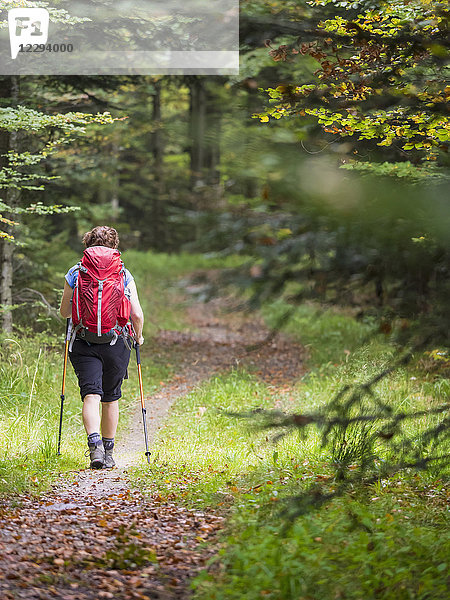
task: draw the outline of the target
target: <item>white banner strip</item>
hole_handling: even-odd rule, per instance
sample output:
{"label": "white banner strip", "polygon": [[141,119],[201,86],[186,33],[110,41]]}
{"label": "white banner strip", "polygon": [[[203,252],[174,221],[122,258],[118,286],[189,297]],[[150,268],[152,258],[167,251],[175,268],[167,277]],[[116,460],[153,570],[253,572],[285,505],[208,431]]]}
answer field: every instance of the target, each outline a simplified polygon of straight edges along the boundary
{"label": "white banner strip", "polygon": [[60,54],[56,53],[41,55],[35,55],[31,58],[25,54],[20,54],[14,62],[14,72],[21,74],[49,75],[76,74],[174,74],[174,72],[181,74],[237,74],[239,70],[239,51],[172,51],[93,51],[83,54],[77,52]]}

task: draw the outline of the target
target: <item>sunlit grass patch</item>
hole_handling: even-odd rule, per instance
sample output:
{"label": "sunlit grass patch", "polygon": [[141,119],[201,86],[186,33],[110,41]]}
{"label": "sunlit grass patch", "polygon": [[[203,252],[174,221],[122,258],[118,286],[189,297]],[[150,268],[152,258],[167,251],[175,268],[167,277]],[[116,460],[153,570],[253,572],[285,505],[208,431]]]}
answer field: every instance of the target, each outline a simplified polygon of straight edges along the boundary
{"label": "sunlit grass patch", "polygon": [[[38,335],[33,338],[2,338],[0,350],[1,357],[0,378],[0,493],[14,493],[27,488],[37,491],[46,487],[48,483],[58,472],[74,468],[79,462],[82,456],[81,446],[77,435],[80,429],[80,418],[72,402],[65,402],[62,456],[57,458],[57,441],[59,421],[62,367],[62,354],[57,351],[58,339],[43,335]],[[72,397],[75,392],[74,377],[68,375],[66,397]]]}
{"label": "sunlit grass patch", "polygon": [[[194,581],[195,600],[255,599],[265,597],[281,600],[345,598],[430,598],[438,600],[445,589],[449,538],[441,529],[447,526],[444,509],[448,500],[445,473],[437,467],[421,473],[404,472],[369,486],[354,484],[345,495],[289,523],[282,511],[297,506],[295,496],[314,486],[332,494],[337,486],[335,466],[340,462],[351,474],[366,453],[373,455],[374,470],[391,458],[395,460],[388,442],[378,437],[379,425],[347,428],[344,437],[322,447],[322,430],[311,425],[303,434],[294,431],[274,444],[275,430],[257,429],[255,409],[271,410],[275,403],[286,411],[306,414],[320,411],[345,385],[358,386],[372,379],[389,365],[399,351],[382,336],[372,334],[370,326],[355,322],[349,316],[318,312],[315,306],[300,307],[300,317],[289,330],[299,341],[310,340],[310,370],[288,394],[276,391],[241,370],[212,379],[175,404],[155,446],[151,469],[134,471],[138,482],[154,499],[175,501],[195,507],[227,508],[229,518],[216,561]],[[431,378],[420,376],[415,357],[410,365],[400,367],[374,385],[372,392],[396,412],[424,410],[446,400],[448,380],[438,376]],[[402,424],[402,436],[419,448],[424,430],[440,421],[441,417],[428,415]],[[371,411],[373,395],[363,399]],[[248,413],[250,418],[239,418],[229,413]]]}
{"label": "sunlit grass patch", "polygon": [[[277,402],[288,412],[309,414],[319,412],[346,384],[358,386],[370,380],[389,364],[396,351],[378,336],[366,341],[366,328],[356,338],[365,342],[358,350],[356,341],[346,340],[353,351],[346,354],[344,362],[311,365],[311,369],[291,391],[288,400],[241,369],[214,379],[177,401],[155,445],[150,477],[139,471],[140,484],[163,498],[174,498],[197,506],[229,503],[246,494],[271,497],[272,490],[276,491],[276,501],[316,481],[332,480],[334,462],[354,468],[367,454],[380,463],[393,457],[390,445],[378,437],[379,423],[368,427],[353,426],[347,429],[341,439],[336,435],[332,444],[321,447],[322,431],[312,425],[301,432],[294,431],[274,444],[273,440],[279,431],[258,429],[257,415],[251,415],[256,409],[272,410]],[[412,376],[410,368],[402,367],[373,386],[373,393],[396,411],[421,410],[437,403],[440,399],[430,394],[430,383]],[[419,419],[404,422],[402,426],[403,439],[413,439],[413,444],[420,445],[422,432],[432,424],[439,422],[440,416],[425,416]],[[304,308],[301,313],[315,332],[317,324],[312,317],[318,310],[310,307],[310,319],[306,319],[307,312]],[[374,411],[373,396],[367,396],[367,411]],[[328,344],[327,339],[316,338],[318,348]],[[340,330],[342,338],[348,338],[351,327]],[[229,413],[247,413],[246,419]],[[335,321],[335,315],[331,315],[331,326]],[[327,316],[322,316],[324,329]]]}
{"label": "sunlit grass patch", "polygon": [[446,595],[447,581],[449,535],[433,527],[426,527],[413,518],[414,512],[402,511],[397,495],[380,499],[375,497],[366,504],[348,497],[334,501],[324,510],[306,515],[285,529],[285,523],[272,514],[269,518],[256,507],[248,503],[234,513],[227,535],[219,551],[220,569],[213,565],[196,579],[194,597],[199,600],[230,600],[237,599],[255,600],[263,597],[280,600],[347,598],[356,600],[362,598],[382,598],[386,600],[417,598],[431,598],[437,600]]}
{"label": "sunlit grass patch", "polygon": [[190,254],[186,253],[170,254],[151,252],[144,253],[133,250],[129,250],[123,254],[124,263],[132,273],[136,280],[141,301],[146,319],[145,331],[148,336],[153,335],[160,329],[177,330],[185,330],[191,327],[186,314],[186,297],[180,284],[180,278],[188,275],[197,270],[219,269],[235,267],[243,262],[243,258],[238,256],[220,257],[213,257],[202,254]]}
{"label": "sunlit grass patch", "polygon": [[171,411],[167,424],[160,432],[153,449],[153,457],[150,471],[142,470],[135,471],[134,475],[143,487],[162,498],[176,498],[191,505],[208,505],[226,502],[259,484],[262,476],[265,483],[269,475],[277,477],[286,468],[294,470],[293,462],[297,463],[299,454],[303,456],[303,460],[312,459],[317,453],[317,437],[302,442],[297,435],[290,436],[275,446],[271,442],[272,433],[252,427],[253,418],[238,418],[234,414],[264,409],[272,409],[274,401],[266,386],[244,371],[237,370],[213,379],[185,397],[179,399]]}
{"label": "sunlit grass patch", "polygon": [[[306,303],[297,307],[282,329],[297,338],[308,351],[313,365],[324,367],[328,364],[336,364],[346,360],[349,355],[367,341],[373,333],[373,326],[357,321],[350,315],[330,309],[325,311],[318,305]],[[262,307],[262,314],[267,323],[271,327],[275,326],[282,315],[290,307],[282,299],[266,304]]]}
{"label": "sunlit grass patch", "polygon": [[[87,444],[81,417],[82,406],[76,377],[71,365],[67,364],[67,370],[61,446],[61,455],[57,457],[57,445],[59,425],[64,348],[63,336],[52,336],[48,333],[32,336],[0,338],[0,494],[14,494],[26,490],[38,492],[44,489],[62,472],[89,467],[89,460],[85,455]],[[118,436],[124,436],[132,408],[140,403],[135,361],[132,354],[130,368],[130,381],[124,382]],[[158,387],[161,380],[168,376],[170,369],[148,358],[142,366],[146,393],[150,393]]]}
{"label": "sunlit grass patch", "polygon": [[[87,467],[89,462],[85,456],[86,440],[81,418],[81,403],[77,381],[70,362],[67,369],[61,456],[56,457],[59,420],[64,345],[62,324],[59,336],[50,333],[36,334],[29,330],[10,336],[1,336],[0,344],[0,494],[12,494],[24,490],[38,491],[45,488],[60,472]],[[142,352],[142,367],[145,394],[152,394],[176,368],[176,364],[167,364],[166,357],[158,357],[158,350],[150,337],[158,328],[187,326],[183,303],[178,298],[179,290],[169,283],[191,269],[217,265],[217,263],[200,256],[171,256],[165,254],[130,252],[124,254],[125,263],[136,277],[147,319],[147,339]],[[136,370],[135,356],[133,351],[129,369],[130,380],[123,383],[118,438],[124,437],[132,410],[139,402],[139,391]],[[66,270],[77,260],[71,251],[55,258],[54,263],[62,278]]]}

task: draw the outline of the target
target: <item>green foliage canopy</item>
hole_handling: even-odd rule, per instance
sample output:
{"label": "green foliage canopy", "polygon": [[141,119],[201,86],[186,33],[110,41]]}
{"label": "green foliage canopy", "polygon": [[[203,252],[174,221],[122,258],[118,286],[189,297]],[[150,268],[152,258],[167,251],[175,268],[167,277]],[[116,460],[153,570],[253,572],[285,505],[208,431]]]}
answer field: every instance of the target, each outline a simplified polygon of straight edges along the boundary
{"label": "green foliage canopy", "polygon": [[450,124],[446,106],[450,90],[448,83],[448,68],[445,63],[448,52],[447,24],[448,20],[448,4],[440,0],[396,0],[388,2],[351,2],[331,0],[314,0],[308,3],[319,11],[333,9],[334,13],[316,21],[313,41],[304,41],[300,38],[275,48],[267,41],[272,58],[276,61],[290,61],[299,57],[310,57],[319,65],[312,80],[306,83],[290,82],[267,89],[271,106],[266,110],[256,115],[262,122],[289,117],[314,117],[326,133],[342,137],[351,142],[354,154],[362,146],[376,150],[376,146],[389,148],[389,162],[408,159],[418,163],[423,160],[435,161],[441,153],[447,151],[450,137]]}
{"label": "green foliage canopy", "polygon": [[[55,22],[70,24],[71,25],[88,21],[91,19],[84,17],[75,17],[70,15],[66,10],[49,5],[49,3],[45,1],[40,1],[36,2],[27,0],[2,0],[0,3],[0,11],[8,11],[14,8],[44,8],[48,11],[52,21]],[[0,29],[8,27],[8,21],[0,19]]]}
{"label": "green foliage canopy", "polygon": [[[22,106],[0,108],[0,131],[15,132],[30,137],[28,146],[37,148],[32,151],[21,151],[12,150],[6,155],[7,163],[5,167],[0,170],[0,189],[33,190],[44,190],[43,182],[51,180],[56,178],[39,171],[37,167],[50,155],[65,145],[86,134],[86,129],[89,124],[105,124],[115,122],[109,113],[105,113],[93,115],[79,112],[73,112],[62,114],[48,114]],[[44,207],[43,203],[35,203],[25,209],[8,205],[6,200],[0,200],[0,212],[17,214],[25,211],[40,215],[67,211],[73,209],[64,208],[59,205]],[[10,226],[15,223],[0,214],[0,222]],[[0,237],[5,239],[14,240],[13,236],[4,231],[0,231]]]}

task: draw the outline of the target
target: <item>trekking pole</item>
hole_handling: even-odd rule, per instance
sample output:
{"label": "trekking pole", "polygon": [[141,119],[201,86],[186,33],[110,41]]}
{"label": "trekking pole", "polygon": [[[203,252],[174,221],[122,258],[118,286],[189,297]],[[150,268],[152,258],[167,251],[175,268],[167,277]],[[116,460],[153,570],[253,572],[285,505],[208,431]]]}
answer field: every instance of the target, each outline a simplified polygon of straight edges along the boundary
{"label": "trekking pole", "polygon": [[59,456],[61,455],[60,450],[61,439],[62,429],[63,411],[65,396],[65,385],[67,365],[68,352],[69,342],[69,327],[70,319],[66,320],[65,345],[64,360],[63,371],[62,384],[61,397],[60,395],[61,400],[60,415],[57,454]]}
{"label": "trekking pole", "polygon": [[145,453],[148,462],[150,465],[150,458],[151,452],[149,451],[148,444],[147,428],[146,417],[146,411],[144,395],[142,378],[141,363],[139,345],[136,341],[134,345],[135,346],[137,366],[139,382],[142,412],[145,443],[146,450]]}

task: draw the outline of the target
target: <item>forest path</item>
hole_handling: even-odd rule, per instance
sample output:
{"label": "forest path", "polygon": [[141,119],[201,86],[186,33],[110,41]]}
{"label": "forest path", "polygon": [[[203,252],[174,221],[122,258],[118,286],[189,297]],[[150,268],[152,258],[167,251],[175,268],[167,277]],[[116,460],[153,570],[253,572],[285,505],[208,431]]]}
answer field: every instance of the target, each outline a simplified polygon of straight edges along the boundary
{"label": "forest path", "polygon": [[[155,600],[185,598],[189,597],[188,582],[204,565],[211,551],[201,547],[201,542],[207,540],[221,527],[222,517],[184,508],[169,502],[163,503],[144,497],[141,492],[131,489],[127,479],[127,468],[143,460],[143,439],[141,409],[138,403],[126,435],[117,443],[116,454],[117,468],[110,471],[79,470],[70,477],[62,476],[50,491],[39,498],[24,495],[19,498],[20,506],[0,508],[0,597],[10,600],[92,600],[101,598]],[[283,394],[289,384],[304,372],[302,364],[303,348],[280,336],[250,353],[246,347],[264,340],[269,333],[263,323],[240,313],[225,312],[226,301],[222,299],[203,304],[193,304],[189,310],[189,318],[195,330],[191,332],[161,331],[157,339],[159,353],[177,362],[177,374],[155,394],[147,398],[149,440],[151,444],[171,405],[177,398],[190,392],[201,382],[236,365],[249,366],[264,380]]]}

